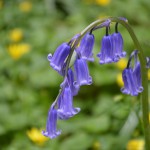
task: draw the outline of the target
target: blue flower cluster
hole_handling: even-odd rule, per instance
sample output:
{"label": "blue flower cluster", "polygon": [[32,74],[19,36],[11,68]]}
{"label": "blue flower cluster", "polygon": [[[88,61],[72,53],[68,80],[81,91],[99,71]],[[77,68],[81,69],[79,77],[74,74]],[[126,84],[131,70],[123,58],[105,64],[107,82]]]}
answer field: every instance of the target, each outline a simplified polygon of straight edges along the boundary
{"label": "blue flower cluster", "polygon": [[123,40],[122,35],[118,32],[116,32],[110,35],[106,34],[102,39],[101,46],[101,52],[97,55],[100,59],[100,64],[112,63],[113,62],[118,62],[120,58],[122,58],[126,56],[126,52],[123,51]]}
{"label": "blue flower cluster", "polygon": [[[102,39],[101,44],[101,48],[100,53],[96,55],[100,59],[99,63],[102,64],[117,62],[122,58],[126,56],[126,52],[123,51],[123,40],[122,36],[118,31],[118,23],[116,23],[115,29],[115,33],[109,35],[110,21],[111,20],[107,20],[100,25],[90,30],[90,32],[87,32],[80,41],[80,43],[75,44],[78,39],[80,38],[80,34],[78,34],[71,39],[68,43],[63,43],[58,47],[53,55],[51,54],[48,55],[48,61],[50,62],[50,66],[55,70],[62,76],[64,77],[64,81],[60,84],[61,89],[56,99],[53,104],[52,104],[48,113],[48,118],[47,122],[46,131],[42,132],[43,135],[51,138],[51,139],[56,137],[62,133],[57,128],[57,119],[66,120],[80,112],[80,108],[73,106],[73,96],[77,95],[79,90],[82,85],[92,85],[92,78],[89,74],[88,66],[87,61],[94,61],[93,52],[92,52],[94,45],[95,39],[92,33],[96,29],[104,27],[106,28],[106,35]],[[140,64],[138,60],[138,52],[136,49],[131,55],[126,69],[123,71],[122,76],[124,83],[124,87],[120,90],[125,94],[129,94],[133,96],[137,96],[141,92],[143,91],[143,86],[142,88],[141,81]],[[73,67],[69,67],[68,62],[70,57],[73,53],[73,51],[76,55]],[[134,66],[132,67],[131,61],[134,56]]]}
{"label": "blue flower cluster", "polygon": [[[128,64],[126,68],[124,70],[122,74],[122,78],[124,83],[124,87],[121,89],[122,93],[127,94],[129,94],[133,96],[137,96],[139,92],[140,94],[143,90],[141,78],[141,71],[140,62],[139,62],[137,57],[138,51],[136,50],[134,51],[133,51],[128,62]],[[131,61],[134,56],[134,67],[132,67],[132,66],[131,63],[132,65]]]}

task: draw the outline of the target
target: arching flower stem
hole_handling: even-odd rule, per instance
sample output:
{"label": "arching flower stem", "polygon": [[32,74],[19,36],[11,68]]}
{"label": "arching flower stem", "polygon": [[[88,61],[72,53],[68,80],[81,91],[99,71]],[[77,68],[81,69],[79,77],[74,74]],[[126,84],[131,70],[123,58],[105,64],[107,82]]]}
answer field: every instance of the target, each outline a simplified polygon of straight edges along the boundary
{"label": "arching flower stem", "polygon": [[[88,32],[93,31],[99,28],[101,24],[109,20],[112,22],[120,23],[121,24],[126,28],[130,35],[133,41],[135,48],[135,49],[139,50],[139,52],[138,54],[141,66],[141,67],[142,85],[144,89],[144,90],[142,93],[142,103],[143,121],[143,127],[145,138],[145,146],[146,150],[150,150],[150,130],[149,115],[149,111],[148,94],[148,81],[146,63],[146,58],[142,49],[140,45],[136,36],[135,35],[133,30],[125,18],[115,17],[108,17],[103,19],[97,20],[92,23],[83,30],[76,39],[75,38],[71,45],[71,50],[69,55],[66,60],[66,62],[64,78],[68,77],[67,76],[68,71],[70,63],[73,53],[75,49],[78,45],[83,36]],[[60,95],[63,89],[60,89],[59,95],[58,96]],[[57,101],[58,97],[54,100]]]}

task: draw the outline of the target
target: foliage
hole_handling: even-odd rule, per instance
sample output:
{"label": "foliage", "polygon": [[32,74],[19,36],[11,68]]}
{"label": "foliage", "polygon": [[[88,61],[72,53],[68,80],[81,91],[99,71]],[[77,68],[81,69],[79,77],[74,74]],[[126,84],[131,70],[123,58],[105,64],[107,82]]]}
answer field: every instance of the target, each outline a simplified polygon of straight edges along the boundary
{"label": "foliage", "polygon": [[[150,0],[123,0],[110,1],[86,0],[63,0],[65,1],[57,0],[0,0],[0,36],[1,40],[0,45],[0,75],[1,73],[0,83],[0,150],[17,150],[23,148],[30,150],[40,150],[38,149],[49,150],[110,150],[121,150],[126,149],[126,145],[130,139],[139,139],[140,143],[143,138],[141,119],[141,111],[139,98],[123,95],[120,92],[121,81],[116,77],[121,73],[124,63],[107,65],[100,65],[96,57],[94,63],[89,63],[90,69],[90,73],[93,78],[94,83],[90,86],[86,86],[82,87],[79,93],[75,98],[75,105],[81,108],[81,112],[73,118],[67,121],[63,121],[59,122],[59,128],[63,129],[63,134],[56,139],[52,140],[43,139],[39,133],[45,128],[47,114],[49,107],[56,97],[59,89],[59,85],[63,80],[49,65],[47,58],[48,53],[53,53],[57,46],[65,41],[69,41],[75,34],[79,32],[94,20],[107,16],[123,16],[127,18],[132,26],[146,54],[150,56],[149,48],[150,36],[147,30],[150,24],[149,18]],[[122,26],[118,27],[124,38],[124,47],[128,54],[135,48],[129,35]],[[94,47],[95,54],[99,52],[101,39],[104,34],[104,30],[100,30],[94,33],[96,37],[96,43]],[[113,28],[110,29],[113,33]]]}

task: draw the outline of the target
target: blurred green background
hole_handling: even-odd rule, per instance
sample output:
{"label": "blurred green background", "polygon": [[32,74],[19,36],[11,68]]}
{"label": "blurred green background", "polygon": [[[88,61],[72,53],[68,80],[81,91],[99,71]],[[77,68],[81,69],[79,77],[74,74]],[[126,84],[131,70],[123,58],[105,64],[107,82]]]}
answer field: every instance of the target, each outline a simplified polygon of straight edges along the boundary
{"label": "blurred green background", "polygon": [[[90,73],[93,78],[93,85],[81,87],[79,94],[74,99],[74,105],[81,108],[81,112],[74,117],[66,121],[58,121],[58,128],[62,130],[62,134],[57,138],[52,140],[45,138],[41,135],[41,130],[45,128],[48,109],[57,96],[59,90],[59,86],[63,79],[49,65],[47,58],[48,53],[53,53],[58,45],[65,41],[69,41],[73,36],[83,30],[89,24],[97,19],[109,16],[122,16],[127,18],[132,26],[146,54],[150,57],[150,21],[149,19],[150,1],[148,0],[68,0],[0,0],[0,78],[0,150],[18,150],[22,149],[31,150],[118,150],[144,150],[144,145],[141,116],[140,96],[137,98],[121,94],[120,89],[122,85],[121,78],[121,72],[125,68],[127,59],[123,59],[118,64],[99,65],[97,57],[94,63],[89,63]],[[127,50],[127,58],[134,48],[133,43],[126,30],[120,25],[118,30],[122,33],[124,40],[124,49]],[[94,32],[96,40],[94,48],[95,56],[100,51],[100,41],[106,30],[102,29]],[[111,24],[111,32],[113,33],[115,24]]]}

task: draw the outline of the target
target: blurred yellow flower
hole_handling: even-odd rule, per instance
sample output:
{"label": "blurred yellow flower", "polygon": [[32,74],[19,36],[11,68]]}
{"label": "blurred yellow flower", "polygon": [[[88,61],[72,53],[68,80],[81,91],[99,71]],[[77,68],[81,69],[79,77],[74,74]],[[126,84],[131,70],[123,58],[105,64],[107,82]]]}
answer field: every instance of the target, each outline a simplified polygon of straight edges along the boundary
{"label": "blurred yellow flower", "polygon": [[148,69],[148,80],[150,80],[150,69]]}
{"label": "blurred yellow flower", "polygon": [[134,140],[130,140],[127,144],[127,148],[126,146],[127,149],[125,150],[144,150],[144,140],[140,139],[132,139]]}
{"label": "blurred yellow flower", "polygon": [[0,10],[3,6],[3,2],[4,1],[0,0]]}
{"label": "blurred yellow flower", "polygon": [[101,148],[101,146],[100,142],[97,141],[93,143],[92,150],[100,150]]}
{"label": "blurred yellow flower", "polygon": [[111,0],[95,0],[96,4],[103,6],[106,6],[110,4]]}
{"label": "blurred yellow flower", "polygon": [[124,70],[126,68],[127,64],[127,59],[125,58],[120,59],[116,64],[116,67],[121,70]]}
{"label": "blurred yellow flower", "polygon": [[94,4],[94,3],[98,5],[105,6],[109,5],[111,1],[112,0],[83,0],[84,3],[89,4]]}
{"label": "blurred yellow flower", "polygon": [[42,135],[41,130],[36,128],[31,128],[31,129],[27,131],[27,136],[30,138],[28,139],[32,139],[30,140],[37,144],[39,145],[43,145],[49,138],[46,137]]}
{"label": "blurred yellow flower", "polygon": [[14,29],[10,32],[9,37],[13,42],[17,42],[20,41],[23,37],[23,31],[21,29],[17,28],[15,29]]}
{"label": "blurred yellow flower", "polygon": [[21,43],[23,44],[12,44],[8,47],[8,51],[12,58],[16,60],[20,58],[20,57],[28,52],[29,52],[29,51],[31,48],[29,44]]}
{"label": "blurred yellow flower", "polygon": [[29,12],[32,8],[32,3],[28,1],[24,1],[20,3],[19,7],[22,12]]}
{"label": "blurred yellow flower", "polygon": [[122,78],[122,73],[120,73],[117,75],[117,79],[115,80],[117,80],[117,84],[121,87],[125,86],[124,85]]}

